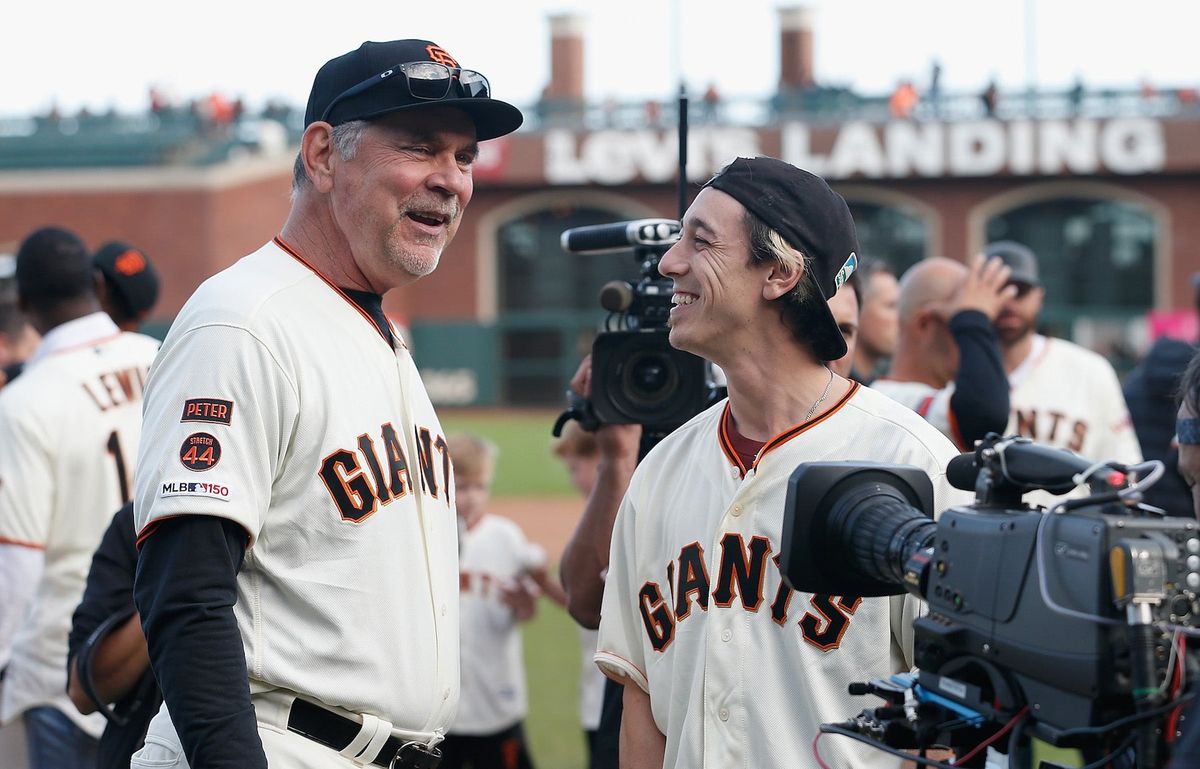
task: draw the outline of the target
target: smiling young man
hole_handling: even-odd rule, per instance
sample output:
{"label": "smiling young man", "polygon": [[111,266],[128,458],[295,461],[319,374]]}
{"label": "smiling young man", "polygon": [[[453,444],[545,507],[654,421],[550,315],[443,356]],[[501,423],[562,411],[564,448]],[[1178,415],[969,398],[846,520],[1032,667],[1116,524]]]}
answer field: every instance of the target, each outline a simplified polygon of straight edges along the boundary
{"label": "smiling young man", "polygon": [[[831,372],[824,363],[846,355],[846,343],[826,303],[856,266],[857,239],[846,202],[817,177],[771,157],[737,159],[711,179],[684,215],[682,237],[661,259],[660,271],[675,282],[669,342],[718,364],[727,376],[729,397],[670,434],[639,464],[617,515],[602,610],[597,663],[625,687],[621,742],[622,766],[631,769],[747,766],[768,769],[808,765],[818,723],[844,720],[862,710],[864,702],[847,694],[847,684],[910,668],[913,603],[900,595],[891,599],[793,593],[777,567],[788,477],[802,461],[857,460],[916,465],[932,476],[937,510],[964,499],[945,482],[945,465],[956,453],[950,442],[911,410]],[[900,762],[847,740],[828,740],[819,749],[832,767],[898,766]]]}
{"label": "smiling young man", "polygon": [[459,691],[458,572],[453,472],[442,430],[408,351],[382,314],[382,294],[433,272],[470,199],[477,142],[514,131],[523,119],[516,107],[491,99],[487,80],[427,40],[368,43],[323,65],[314,80],[294,174],[292,210],[278,237],[202,285],[181,311],[149,378],[135,507],[140,550],[135,597],[165,701],[133,765],[214,767],[433,767]]}

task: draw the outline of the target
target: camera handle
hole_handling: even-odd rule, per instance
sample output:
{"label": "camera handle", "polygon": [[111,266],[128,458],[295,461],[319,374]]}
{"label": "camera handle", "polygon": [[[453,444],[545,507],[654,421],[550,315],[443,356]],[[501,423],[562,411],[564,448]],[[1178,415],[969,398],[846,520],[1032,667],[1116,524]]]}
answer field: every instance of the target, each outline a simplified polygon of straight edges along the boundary
{"label": "camera handle", "polygon": [[568,408],[558,416],[552,428],[552,433],[555,438],[561,437],[562,430],[566,423],[573,419],[579,422],[582,429],[588,432],[594,432],[600,427],[600,421],[595,413],[594,407],[591,401],[580,395],[572,389],[568,389],[566,393]]}

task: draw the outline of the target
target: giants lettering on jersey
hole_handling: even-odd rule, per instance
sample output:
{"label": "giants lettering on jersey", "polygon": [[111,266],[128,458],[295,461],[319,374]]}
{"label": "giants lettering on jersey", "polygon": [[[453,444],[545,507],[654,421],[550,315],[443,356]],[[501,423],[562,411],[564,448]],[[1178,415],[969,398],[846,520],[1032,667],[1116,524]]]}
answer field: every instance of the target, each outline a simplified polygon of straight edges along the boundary
{"label": "giants lettering on jersey", "polygon": [[499,582],[492,574],[485,572],[460,571],[460,578],[459,587],[461,593],[476,593],[485,597],[496,588]]}
{"label": "giants lettering on jersey", "polygon": [[102,413],[114,408],[128,404],[141,403],[148,367],[136,366],[100,374],[92,380],[83,382],[81,386]]}
{"label": "giants lettering on jersey", "polygon": [[[741,534],[727,533],[722,538],[718,571],[714,582],[710,579],[703,547],[697,542],[684,546],[676,559],[666,565],[666,591],[659,582],[646,581],[638,593],[639,610],[652,648],[659,652],[665,651],[673,640],[677,624],[686,620],[696,609],[707,611],[710,599],[719,607],[728,608],[739,602],[742,609],[756,614],[763,605],[768,558],[774,565],[772,581],[779,583],[769,607],[770,618],[780,627],[788,627],[790,605],[794,592],[783,582],[779,556],[771,556],[773,548],[769,540],[760,536],[753,537],[747,545]],[[795,622],[804,641],[825,652],[838,648],[861,601],[860,597],[812,595],[802,616]]]}
{"label": "giants lettering on jersey", "polygon": [[1089,429],[1088,424],[1082,420],[1071,420],[1062,412],[1014,408],[1013,412],[1017,434],[1035,441],[1064,447],[1077,453],[1081,451]]}
{"label": "giants lettering on jersey", "polygon": [[[395,428],[390,422],[381,425],[379,432],[383,452],[381,456],[372,435],[365,433],[359,435],[353,449],[339,448],[324,458],[319,473],[343,520],[361,523],[379,508],[405,496],[414,488],[407,457]],[[450,505],[450,458],[444,436],[438,435],[435,440],[428,428],[417,427],[415,431],[421,491],[435,499],[440,496]]]}

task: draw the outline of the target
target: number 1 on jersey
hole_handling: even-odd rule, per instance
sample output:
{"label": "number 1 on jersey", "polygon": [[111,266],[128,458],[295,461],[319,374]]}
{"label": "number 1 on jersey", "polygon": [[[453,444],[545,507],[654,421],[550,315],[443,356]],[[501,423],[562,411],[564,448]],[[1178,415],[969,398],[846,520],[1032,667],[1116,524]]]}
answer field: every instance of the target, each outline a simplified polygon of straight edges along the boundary
{"label": "number 1 on jersey", "polygon": [[121,448],[118,432],[114,430],[110,434],[109,438],[106,445],[108,453],[113,457],[118,481],[122,505],[127,504],[130,500],[129,485],[126,470],[125,462]]}

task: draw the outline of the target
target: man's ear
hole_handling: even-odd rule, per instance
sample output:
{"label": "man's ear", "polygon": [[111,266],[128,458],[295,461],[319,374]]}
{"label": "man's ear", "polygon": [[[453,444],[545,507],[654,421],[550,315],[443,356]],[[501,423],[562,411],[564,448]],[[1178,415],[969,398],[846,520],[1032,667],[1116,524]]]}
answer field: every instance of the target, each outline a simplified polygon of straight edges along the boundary
{"label": "man's ear", "polygon": [[804,270],[802,266],[789,269],[777,263],[773,263],[769,273],[767,274],[763,289],[763,295],[768,301],[772,301],[788,294],[795,289],[804,274]]}
{"label": "man's ear", "polygon": [[332,189],[333,179],[333,164],[336,151],[332,141],[332,126],[322,121],[316,121],[306,128],[302,137],[300,151],[302,161],[309,179],[316,190],[322,193],[327,193]]}
{"label": "man's ear", "polygon": [[108,292],[108,286],[100,270],[94,269],[92,273],[94,292],[97,298],[102,304],[106,301]]}

